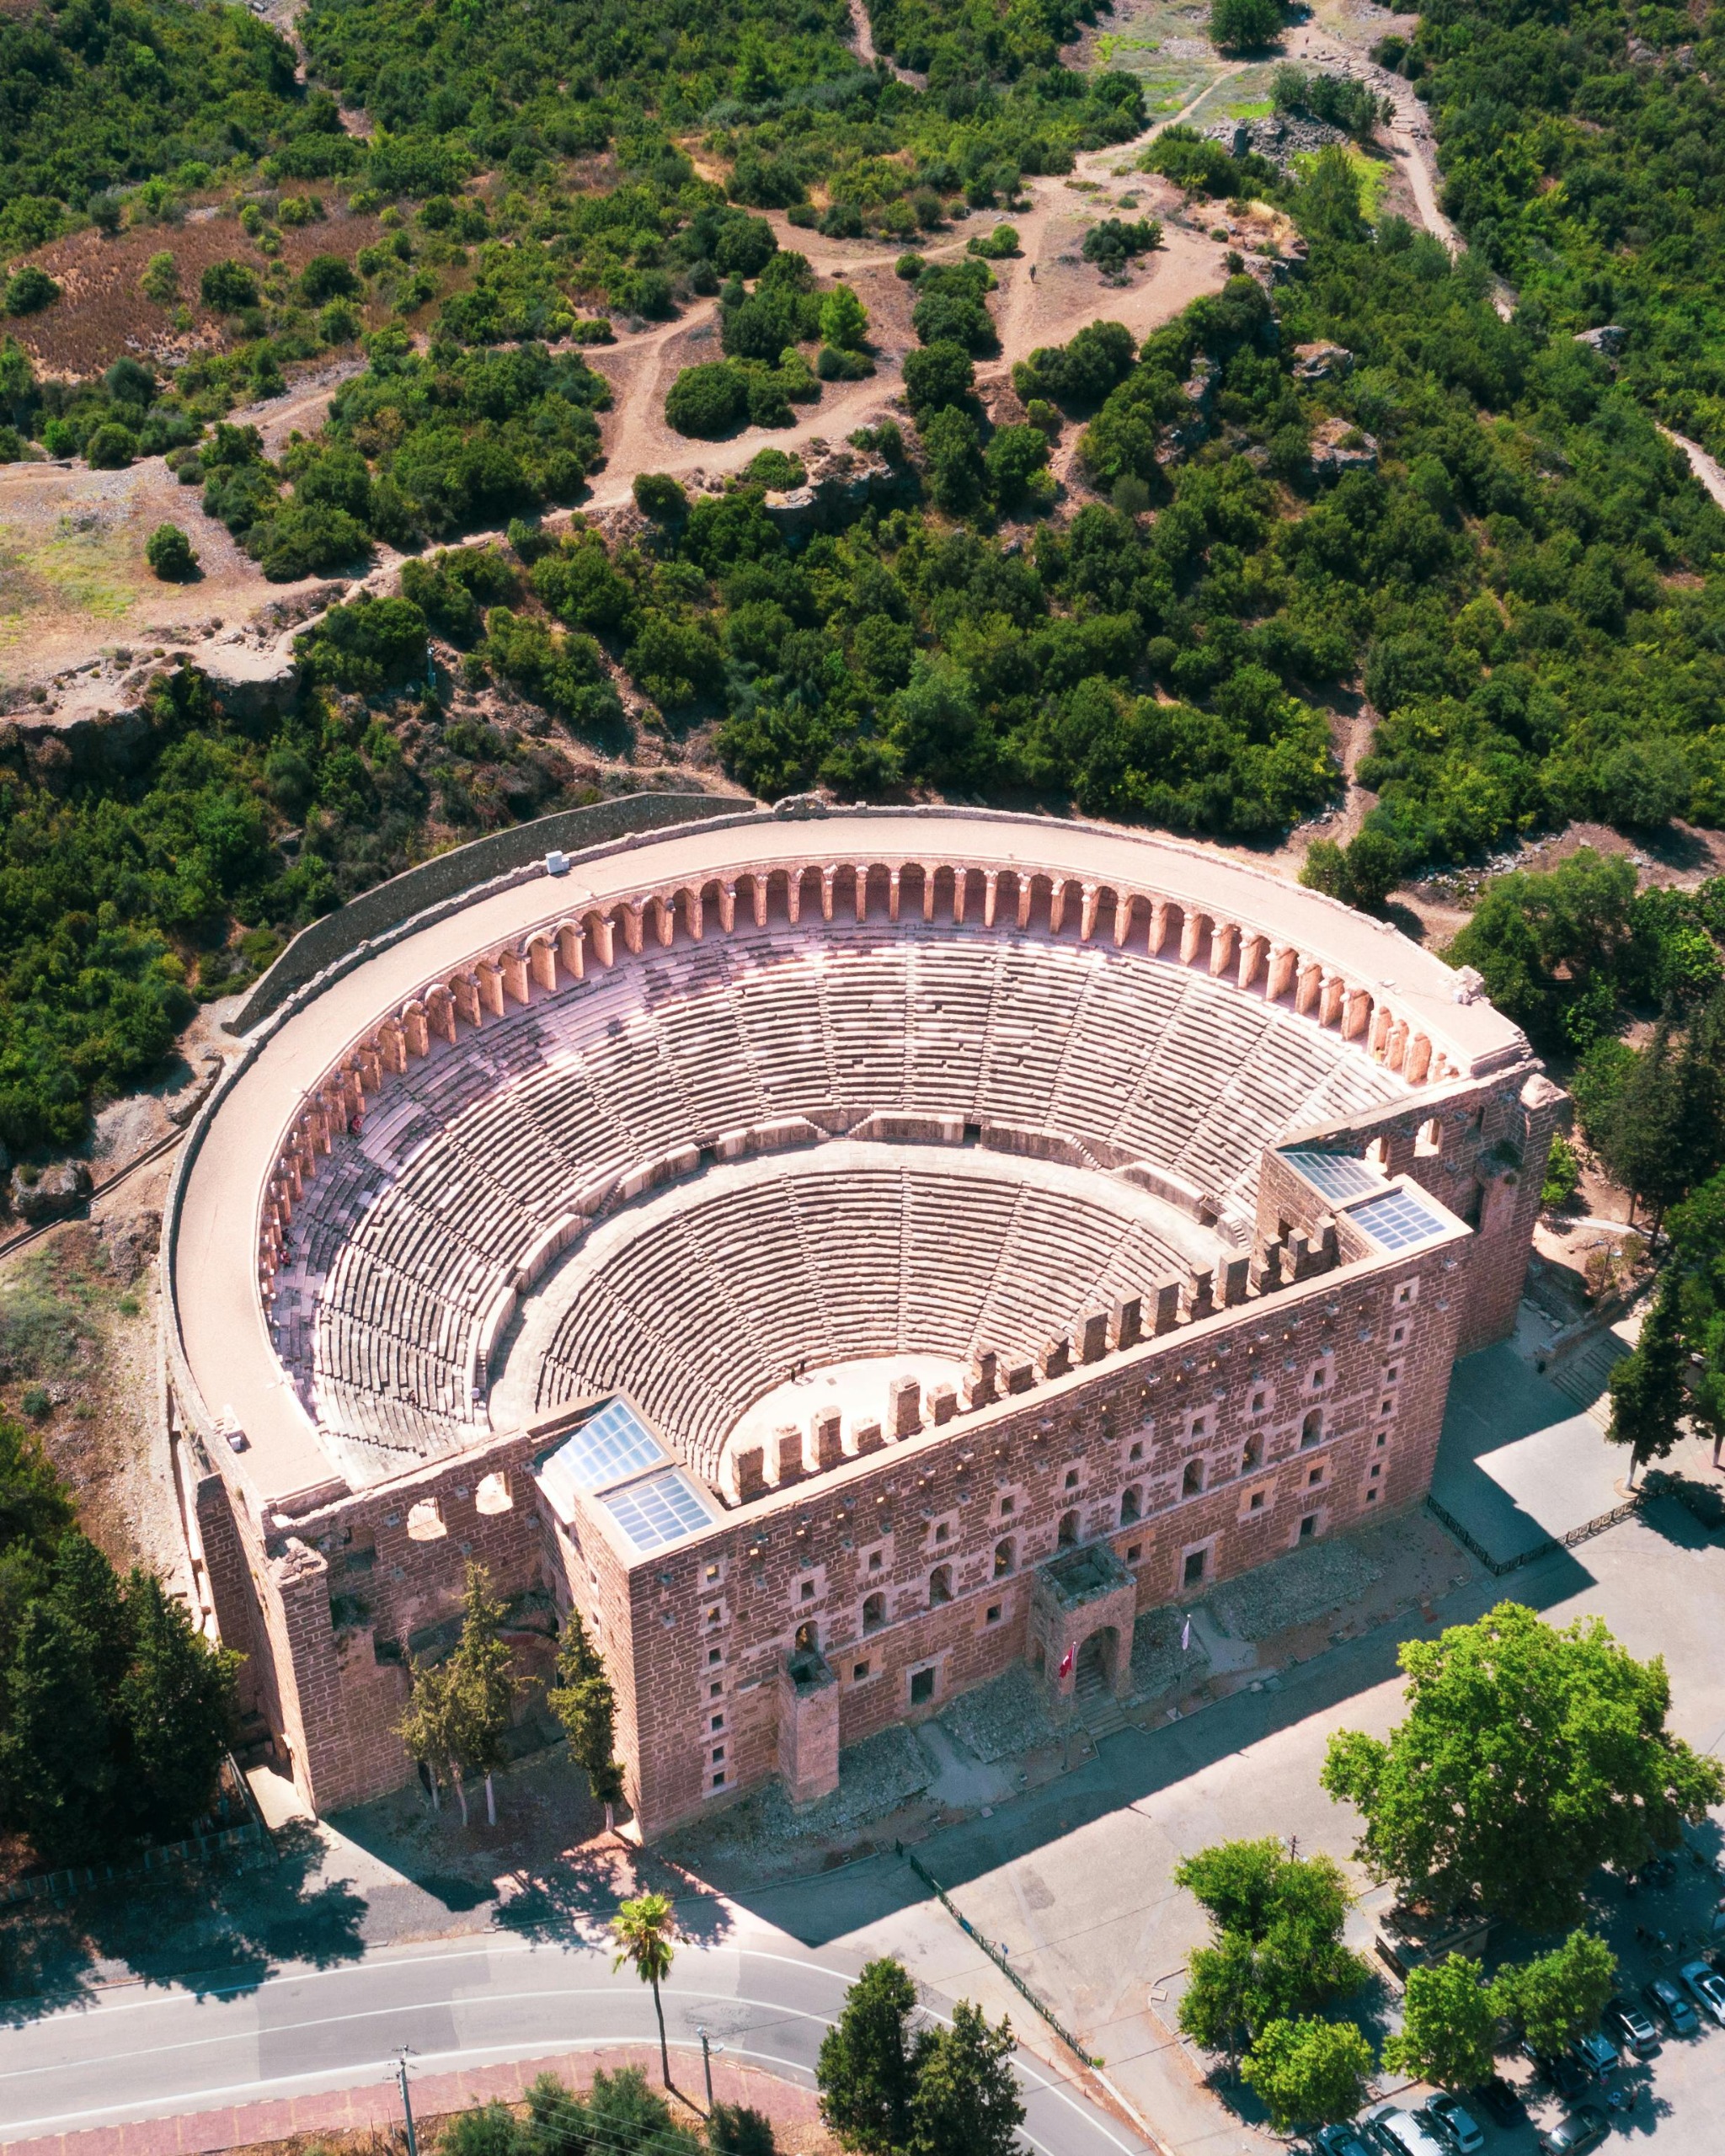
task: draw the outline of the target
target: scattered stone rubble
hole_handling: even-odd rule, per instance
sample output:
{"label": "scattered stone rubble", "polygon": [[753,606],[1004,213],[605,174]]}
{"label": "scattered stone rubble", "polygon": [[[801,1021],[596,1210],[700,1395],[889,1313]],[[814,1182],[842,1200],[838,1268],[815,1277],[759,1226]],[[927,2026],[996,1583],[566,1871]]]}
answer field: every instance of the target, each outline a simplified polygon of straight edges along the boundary
{"label": "scattered stone rubble", "polygon": [[956,1697],[937,1718],[950,1736],[984,1764],[993,1764],[1055,1742],[1060,1734],[1050,1709],[1046,1689],[1024,1664],[1015,1664],[992,1681]]}
{"label": "scattered stone rubble", "polygon": [[1294,349],[1294,379],[1303,383],[1343,380],[1351,373],[1354,364],[1354,355],[1348,350],[1327,339],[1298,344]]}
{"label": "scattered stone rubble", "polygon": [[1236,1639],[1258,1642],[1284,1630],[1310,1623],[1364,1594],[1386,1572],[1387,1560],[1379,1537],[1357,1535],[1316,1542],[1243,1575],[1215,1593],[1210,1606],[1216,1620]]}
{"label": "scattered stone rubble", "polygon": [[44,1168],[21,1166],[13,1170],[8,1187],[13,1214],[29,1225],[58,1218],[76,1209],[91,1194],[92,1177],[88,1166],[82,1161],[56,1161]]}
{"label": "scattered stone rubble", "polygon": [[1310,456],[1314,472],[1322,478],[1338,478],[1352,471],[1376,471],[1379,460],[1379,446],[1375,439],[1344,418],[1334,417],[1322,421],[1313,433]]}
{"label": "scattered stone rubble", "polygon": [[1268,116],[1249,120],[1223,120],[1204,131],[1208,137],[1217,141],[1235,158],[1255,153],[1281,169],[1289,169],[1295,155],[1314,152],[1348,140],[1343,131],[1326,122],[1287,113],[1274,113]]}
{"label": "scattered stone rubble", "polygon": [[670,1836],[665,1845],[669,1854],[697,1865],[718,1860],[758,1861],[791,1842],[808,1842],[850,1832],[889,1815],[921,1796],[934,1778],[934,1766],[911,1727],[896,1724],[841,1753],[839,1785],[830,1795],[800,1810],[793,1807],[782,1781],[776,1777],[750,1796]]}

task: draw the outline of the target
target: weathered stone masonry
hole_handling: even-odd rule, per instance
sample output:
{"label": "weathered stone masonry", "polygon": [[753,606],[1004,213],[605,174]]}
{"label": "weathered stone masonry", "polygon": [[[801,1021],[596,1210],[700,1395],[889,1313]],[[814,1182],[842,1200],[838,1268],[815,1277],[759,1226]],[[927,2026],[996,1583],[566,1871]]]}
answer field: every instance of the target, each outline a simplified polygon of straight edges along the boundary
{"label": "weathered stone masonry", "polygon": [[[347,1422],[305,1444],[318,1396],[298,1406],[272,1354],[275,1437],[259,1404],[228,1407],[170,1333],[168,1355],[184,1502],[209,1625],[246,1654],[245,1696],[309,1801],[326,1811],[398,1787],[412,1768],[392,1731],[407,1697],[409,1662],[449,1620],[471,1556],[505,1598],[537,1593],[580,1609],[607,1655],[630,1801],[648,1834],[779,1774],[798,1801],[832,1786],[839,1749],[1026,1660],[1059,1689],[1088,1641],[1124,1686],[1135,1614],[1190,1599],[1301,1541],[1418,1502],[1429,1486],[1453,1359],[1509,1330],[1520,1290],[1546,1151],[1567,1106],[1514,1034],[1458,979],[1450,1027],[1443,969],[1389,937],[1395,953],[1285,886],[1265,895],[1236,867],[1180,891],[1156,889],[1167,856],[1183,876],[1195,851],[1142,841],[1143,879],[953,855],[970,833],[958,818],[911,819],[900,851],[822,853],[809,825],[761,829],[762,857],[585,895],[390,1002],[304,1086],[257,1185],[248,1254],[256,1296],[282,1342],[348,1328]],[[342,1245],[408,1170],[365,1137],[377,1115],[416,1147],[440,1143],[436,1120],[398,1092],[423,1064],[445,1090],[464,1057],[503,1104],[473,1125],[506,1141],[508,1087],[530,1069],[505,1023],[713,938],[822,931],[950,924],[953,966],[979,934],[1028,937],[1037,953],[1098,943],[1225,991],[1332,1043],[1322,1070],[1380,1071],[1377,1100],[1281,1131],[1231,1197],[1116,1138],[999,1120],[1000,1110],[870,1101],[841,1084],[832,1107],[722,1130],[687,1109],[688,1140],[555,1199],[555,1186],[499,1276],[486,1252],[521,1171],[451,1151],[445,1180],[478,1174],[461,1203],[397,1238],[416,1251],[449,1236],[444,1306],[391,1268],[347,1267]],[[800,1191],[835,1139],[912,1180],[954,1152],[988,1155],[987,1187],[1021,1173],[1046,1206],[1121,1190],[1123,1253],[1141,1215],[1214,1253],[1128,1277],[1049,1326],[1033,1352],[974,1342],[962,1382],[923,1389],[891,1369],[875,1414],[824,1412],[696,1457],[660,1433],[705,1491],[712,1519],[660,1550],[636,1550],[603,1505],[539,1472],[597,1404],[586,1397],[494,1430],[486,1400],[533,1300],[601,1221],[626,1249],[636,1212],[710,1187],[744,1203],[803,1148]],[[1354,1216],[1398,1192],[1429,1197],[1416,1248],[1386,1247]],[[1329,1159],[1357,1164],[1344,1196],[1312,1177]],[[456,1371],[455,1407],[427,1417],[437,1371]],[[319,1001],[308,990],[282,1015],[302,1033]],[[1238,1076],[1224,1055],[1212,1081],[1220,1098]],[[220,1098],[200,1134],[220,1141]],[[350,1419],[377,1400],[375,1431]]]}

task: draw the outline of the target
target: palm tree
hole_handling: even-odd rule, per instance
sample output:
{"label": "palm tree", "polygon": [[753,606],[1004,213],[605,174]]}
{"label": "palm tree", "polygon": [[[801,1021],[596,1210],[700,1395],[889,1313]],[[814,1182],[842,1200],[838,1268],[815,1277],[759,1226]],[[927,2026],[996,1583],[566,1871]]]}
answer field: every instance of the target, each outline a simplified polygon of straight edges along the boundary
{"label": "palm tree", "polygon": [[667,2044],[660,1986],[670,1972],[673,1959],[674,1919],[671,1902],[666,1895],[648,1893],[622,1903],[611,1926],[617,1949],[613,1960],[614,1971],[632,1961],[641,1981],[651,1984],[660,2039],[662,2068],[665,2087],[671,2087]]}

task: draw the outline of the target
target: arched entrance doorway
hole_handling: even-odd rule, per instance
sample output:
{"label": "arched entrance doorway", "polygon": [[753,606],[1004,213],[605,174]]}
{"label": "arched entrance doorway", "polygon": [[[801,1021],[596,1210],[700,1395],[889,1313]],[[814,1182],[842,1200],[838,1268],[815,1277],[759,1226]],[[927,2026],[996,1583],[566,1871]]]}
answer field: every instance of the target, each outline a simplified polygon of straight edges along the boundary
{"label": "arched entrance doorway", "polygon": [[1119,1650],[1118,1633],[1113,1625],[1094,1630],[1081,1644],[1075,1664],[1075,1698],[1081,1715],[1089,1707],[1112,1697],[1115,1689],[1116,1661]]}

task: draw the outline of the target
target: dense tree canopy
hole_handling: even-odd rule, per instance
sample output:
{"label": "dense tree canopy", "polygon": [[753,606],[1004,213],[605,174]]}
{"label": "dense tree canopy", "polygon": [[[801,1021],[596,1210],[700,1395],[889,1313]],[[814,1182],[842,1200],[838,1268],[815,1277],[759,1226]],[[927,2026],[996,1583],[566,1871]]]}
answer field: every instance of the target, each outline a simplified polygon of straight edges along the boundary
{"label": "dense tree canopy", "polygon": [[1407,1641],[1399,1657],[1407,1680],[1408,1716],[1384,1740],[1344,1730],[1331,1739],[1322,1782],[1333,1798],[1354,1804],[1364,1820],[1358,1854],[1373,1874],[1445,1910],[1475,1897],[1491,1915],[1540,1932],[1573,1919],[1588,1879],[1601,1864],[1632,1870],[1656,1850],[1678,1845],[1684,1821],[1696,1822],[1725,1795],[1725,1769],[1667,1732],[1669,1691],[1663,1662],[1636,1662],[1596,1620],[1554,1630],[1523,1606],[1504,1602],[1474,1625],[1450,1627],[1437,1640]]}
{"label": "dense tree canopy", "polygon": [[136,1840],[171,1840],[185,1834],[211,1803],[229,1735],[238,1656],[213,1646],[195,1630],[184,1605],[142,1567],[123,1580],[75,1524],[69,1500],[32,1437],[17,1422],[0,1417],[0,1824],[25,1837],[39,1858],[51,1865],[120,1856]]}

